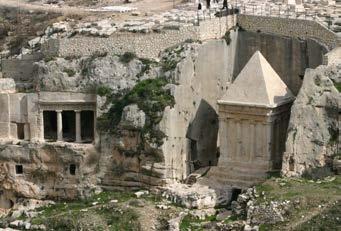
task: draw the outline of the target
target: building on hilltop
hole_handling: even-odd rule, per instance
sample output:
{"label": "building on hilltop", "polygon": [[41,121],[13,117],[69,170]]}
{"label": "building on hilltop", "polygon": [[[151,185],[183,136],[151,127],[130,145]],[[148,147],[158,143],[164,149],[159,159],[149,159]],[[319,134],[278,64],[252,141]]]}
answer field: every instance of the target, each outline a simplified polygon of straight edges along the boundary
{"label": "building on hilltop", "polygon": [[267,61],[259,51],[256,51],[236,79],[232,84],[222,99],[218,101],[219,109],[219,120],[220,158],[218,163],[218,167],[212,169],[212,174],[217,176],[225,183],[237,187],[242,187],[249,186],[265,178],[268,171],[280,170],[285,144],[287,127],[290,115],[290,109],[295,96],[292,93]]}

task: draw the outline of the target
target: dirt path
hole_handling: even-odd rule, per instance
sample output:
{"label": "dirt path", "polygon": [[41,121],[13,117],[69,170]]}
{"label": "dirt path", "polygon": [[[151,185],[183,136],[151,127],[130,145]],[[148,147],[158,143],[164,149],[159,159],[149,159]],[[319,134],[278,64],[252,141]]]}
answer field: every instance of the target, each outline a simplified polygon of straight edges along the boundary
{"label": "dirt path", "polygon": [[152,12],[160,12],[170,10],[177,6],[178,5],[183,1],[179,0],[143,0],[132,4],[126,5],[129,6],[135,7],[140,11],[145,13]]}
{"label": "dirt path", "polygon": [[[27,10],[47,11],[51,12],[67,14],[88,14],[89,12],[86,7],[73,7],[65,5],[60,7],[49,5],[40,5],[26,2],[22,0],[0,0],[0,6],[13,7],[22,8],[20,9]],[[143,0],[130,4],[122,4],[122,6],[132,7],[136,7],[138,11],[145,13],[154,12],[160,12],[173,9],[177,5],[181,3],[181,0]],[[95,6],[91,8],[96,8]],[[107,11],[103,13],[108,13]],[[110,6],[110,4],[107,5]]]}
{"label": "dirt path", "polygon": [[294,230],[301,225],[312,219],[314,217],[322,213],[330,208],[334,202],[341,198],[340,198],[333,200],[326,204],[321,208],[315,208],[309,211],[304,214],[304,217],[299,217],[299,219],[295,221],[290,222],[285,228],[285,230]]}
{"label": "dirt path", "polygon": [[35,4],[27,3],[21,0],[0,0],[0,6],[10,7],[14,7],[19,8],[25,10],[44,11],[59,13],[68,14],[82,14],[86,13],[86,12],[85,8],[79,7],[73,7],[67,6],[59,7],[55,7],[47,5],[39,5]]}

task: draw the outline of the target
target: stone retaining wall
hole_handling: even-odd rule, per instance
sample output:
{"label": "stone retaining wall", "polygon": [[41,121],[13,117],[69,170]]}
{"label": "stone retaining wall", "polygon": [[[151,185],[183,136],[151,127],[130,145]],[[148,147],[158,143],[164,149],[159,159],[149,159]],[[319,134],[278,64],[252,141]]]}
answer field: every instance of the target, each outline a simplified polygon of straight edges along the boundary
{"label": "stone retaining wall", "polygon": [[57,40],[51,40],[43,45],[43,51],[46,56],[61,56],[61,57],[90,55],[99,52],[108,52],[108,54],[121,54],[128,51],[133,52],[139,57],[148,58],[158,58],[160,52],[170,47],[174,46],[187,40],[199,40],[203,41],[211,39],[221,38],[227,31],[237,24],[247,31],[258,31],[280,35],[305,39],[309,38],[313,38],[326,45],[331,49],[339,45],[339,41],[337,35],[320,24],[316,22],[308,20],[247,15],[236,15],[218,18],[216,17],[199,22],[201,25],[189,26],[180,26],[179,28],[167,29],[158,32],[146,33],[131,33],[127,32],[114,34],[108,38],[93,37],[77,36],[73,38],[65,38]]}
{"label": "stone retaining wall", "polygon": [[323,43],[331,49],[335,47],[341,45],[336,34],[317,22],[309,20],[297,19],[285,18],[269,17],[265,16],[243,15],[238,15],[237,21],[239,26],[243,28],[244,30],[257,32],[257,31],[292,37],[296,37],[304,39],[309,38],[313,38]]}
{"label": "stone retaining wall", "polygon": [[77,36],[73,38],[65,38],[58,40],[51,40],[43,46],[43,53],[49,56],[54,55],[63,57],[91,55],[97,52],[108,52],[108,54],[122,54],[125,52],[134,52],[138,57],[147,58],[157,58],[160,52],[168,48],[189,40],[204,40],[221,38],[226,32],[226,31],[234,26],[236,21],[235,16],[227,16],[229,17],[214,18],[200,22],[200,26],[190,26],[164,30],[159,32],[145,33],[116,33],[108,38],[93,37]]}

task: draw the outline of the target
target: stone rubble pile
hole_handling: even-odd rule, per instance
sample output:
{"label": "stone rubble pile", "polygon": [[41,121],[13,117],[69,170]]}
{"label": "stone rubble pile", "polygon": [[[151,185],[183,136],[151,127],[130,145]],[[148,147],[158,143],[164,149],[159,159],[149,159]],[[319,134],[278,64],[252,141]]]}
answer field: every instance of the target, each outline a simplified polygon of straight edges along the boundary
{"label": "stone rubble pile", "polygon": [[[266,196],[264,192],[259,193],[254,186],[253,188],[249,188],[243,193],[239,195],[237,201],[232,201],[232,214],[238,217],[245,218],[247,224],[244,229],[245,230],[252,230],[252,228],[261,224],[274,224],[285,220],[285,216],[289,214],[290,210],[294,207],[299,206],[300,201],[291,201],[287,200],[283,201],[279,201],[265,200]],[[263,197],[266,202],[262,203],[257,202],[257,198]],[[247,226],[251,228],[249,229],[247,227]]]}
{"label": "stone rubble pile", "polygon": [[[46,230],[46,227],[43,225],[39,225],[31,224],[29,220],[40,215],[40,213],[35,211],[37,209],[41,207],[47,206],[55,204],[55,202],[47,200],[24,199],[21,199],[10,209],[9,214],[9,218],[2,221],[2,225],[8,227],[4,230],[12,230],[12,228],[16,230],[18,229],[23,230]],[[23,216],[28,218],[26,220],[18,219]]]}

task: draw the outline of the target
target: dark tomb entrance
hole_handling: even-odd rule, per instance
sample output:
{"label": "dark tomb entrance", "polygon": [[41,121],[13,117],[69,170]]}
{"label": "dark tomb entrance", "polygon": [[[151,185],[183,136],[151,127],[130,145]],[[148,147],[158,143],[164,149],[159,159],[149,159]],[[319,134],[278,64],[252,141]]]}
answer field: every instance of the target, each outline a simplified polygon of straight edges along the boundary
{"label": "dark tomb entrance", "polygon": [[64,141],[69,142],[74,142],[76,137],[75,134],[75,112],[73,111],[63,111],[62,114],[62,119],[63,133],[63,137]]}
{"label": "dark tomb entrance", "polygon": [[82,141],[86,143],[91,143],[94,139],[94,111],[82,111],[81,114],[81,133]]}
{"label": "dark tomb entrance", "polygon": [[47,141],[52,142],[57,140],[57,115],[56,111],[45,111],[43,112],[44,128],[44,139]]}

